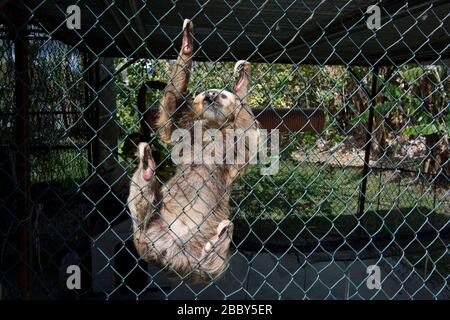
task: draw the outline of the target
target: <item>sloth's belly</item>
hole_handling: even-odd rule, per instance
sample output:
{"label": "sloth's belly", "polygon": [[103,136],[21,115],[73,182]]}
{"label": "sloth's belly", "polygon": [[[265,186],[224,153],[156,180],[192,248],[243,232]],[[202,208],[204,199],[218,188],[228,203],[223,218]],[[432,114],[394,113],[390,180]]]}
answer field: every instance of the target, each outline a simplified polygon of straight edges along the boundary
{"label": "sloth's belly", "polygon": [[220,222],[229,217],[229,197],[225,185],[225,177],[216,174],[211,175],[210,169],[203,167],[197,167],[195,168],[189,168],[182,173],[177,173],[163,188],[163,203],[161,209],[161,217],[176,238],[182,242],[186,242],[195,235],[196,236],[200,233],[207,237],[211,236]]}

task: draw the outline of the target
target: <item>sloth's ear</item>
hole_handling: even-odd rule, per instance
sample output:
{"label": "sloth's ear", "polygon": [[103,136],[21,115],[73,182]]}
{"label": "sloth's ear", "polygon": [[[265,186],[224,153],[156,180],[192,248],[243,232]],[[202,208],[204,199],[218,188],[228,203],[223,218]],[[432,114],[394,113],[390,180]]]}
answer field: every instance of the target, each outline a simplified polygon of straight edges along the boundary
{"label": "sloth's ear", "polygon": [[241,103],[246,104],[250,85],[250,63],[244,60],[239,60],[235,65],[234,69],[234,73],[238,78],[238,79],[234,87],[234,91],[236,95],[239,99]]}

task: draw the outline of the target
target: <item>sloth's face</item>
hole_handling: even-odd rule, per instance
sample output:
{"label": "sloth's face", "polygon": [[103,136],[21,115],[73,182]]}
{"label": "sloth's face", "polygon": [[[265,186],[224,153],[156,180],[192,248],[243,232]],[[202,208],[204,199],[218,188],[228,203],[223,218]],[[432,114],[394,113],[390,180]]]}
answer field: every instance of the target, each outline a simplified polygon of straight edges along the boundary
{"label": "sloth's face", "polygon": [[238,100],[234,94],[225,90],[215,89],[211,89],[197,95],[193,102],[193,106],[196,113],[209,124],[213,126],[220,126],[228,122],[234,121],[234,116],[236,113],[238,107],[236,103]]}

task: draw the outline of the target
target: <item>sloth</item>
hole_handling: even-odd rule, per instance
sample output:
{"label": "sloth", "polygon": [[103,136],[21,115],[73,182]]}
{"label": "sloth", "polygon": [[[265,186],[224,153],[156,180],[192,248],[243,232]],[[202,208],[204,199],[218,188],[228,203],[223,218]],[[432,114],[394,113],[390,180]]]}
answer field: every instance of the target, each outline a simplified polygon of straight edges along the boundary
{"label": "sloth", "polygon": [[[132,217],[133,239],[137,251],[142,258],[159,266],[165,270],[170,279],[177,279],[192,283],[213,281],[221,275],[228,266],[233,229],[233,224],[229,219],[230,215],[229,196],[233,182],[246,171],[250,155],[247,148],[244,155],[245,163],[183,163],[177,166],[175,175],[160,187],[155,175],[156,166],[150,146],[142,141],[138,147],[138,168],[133,174],[129,192],[128,205]],[[216,89],[207,90],[193,97],[186,92],[192,66],[193,50],[193,23],[188,18],[183,22],[182,46],[160,103],[157,125],[161,140],[170,144],[174,143],[171,138],[173,131],[180,128],[193,132],[194,122],[199,121],[204,128],[216,129],[224,138],[228,129],[239,129],[254,135],[258,134],[259,125],[247,103],[250,78],[250,63],[241,60],[237,62],[234,70],[238,78],[232,92]],[[228,148],[223,151],[237,153],[236,148]]]}

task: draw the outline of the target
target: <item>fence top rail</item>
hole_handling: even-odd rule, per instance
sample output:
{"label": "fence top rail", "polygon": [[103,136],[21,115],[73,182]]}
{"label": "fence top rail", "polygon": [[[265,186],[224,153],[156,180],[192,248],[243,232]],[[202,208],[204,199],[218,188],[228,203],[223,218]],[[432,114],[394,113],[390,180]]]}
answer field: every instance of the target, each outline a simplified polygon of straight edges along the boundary
{"label": "fence top rail", "polygon": [[121,57],[126,56],[173,59],[177,55],[180,39],[179,26],[183,18],[191,18],[195,23],[196,59],[204,61],[235,61],[241,59],[257,62],[280,63],[359,65],[388,65],[404,63],[430,62],[447,57],[450,3],[446,1],[380,1],[378,5],[380,12],[380,28],[369,29],[368,24],[372,12],[367,10],[374,1],[349,2],[345,1],[303,1],[235,2],[163,2],[117,1],[112,6],[106,1],[77,1],[81,14],[80,29],[69,29],[66,22],[69,16],[67,9],[74,1],[66,0],[31,0],[24,3],[12,1],[2,8],[21,6],[31,13],[32,19],[44,29],[50,31],[53,37],[87,52],[100,56]]}

